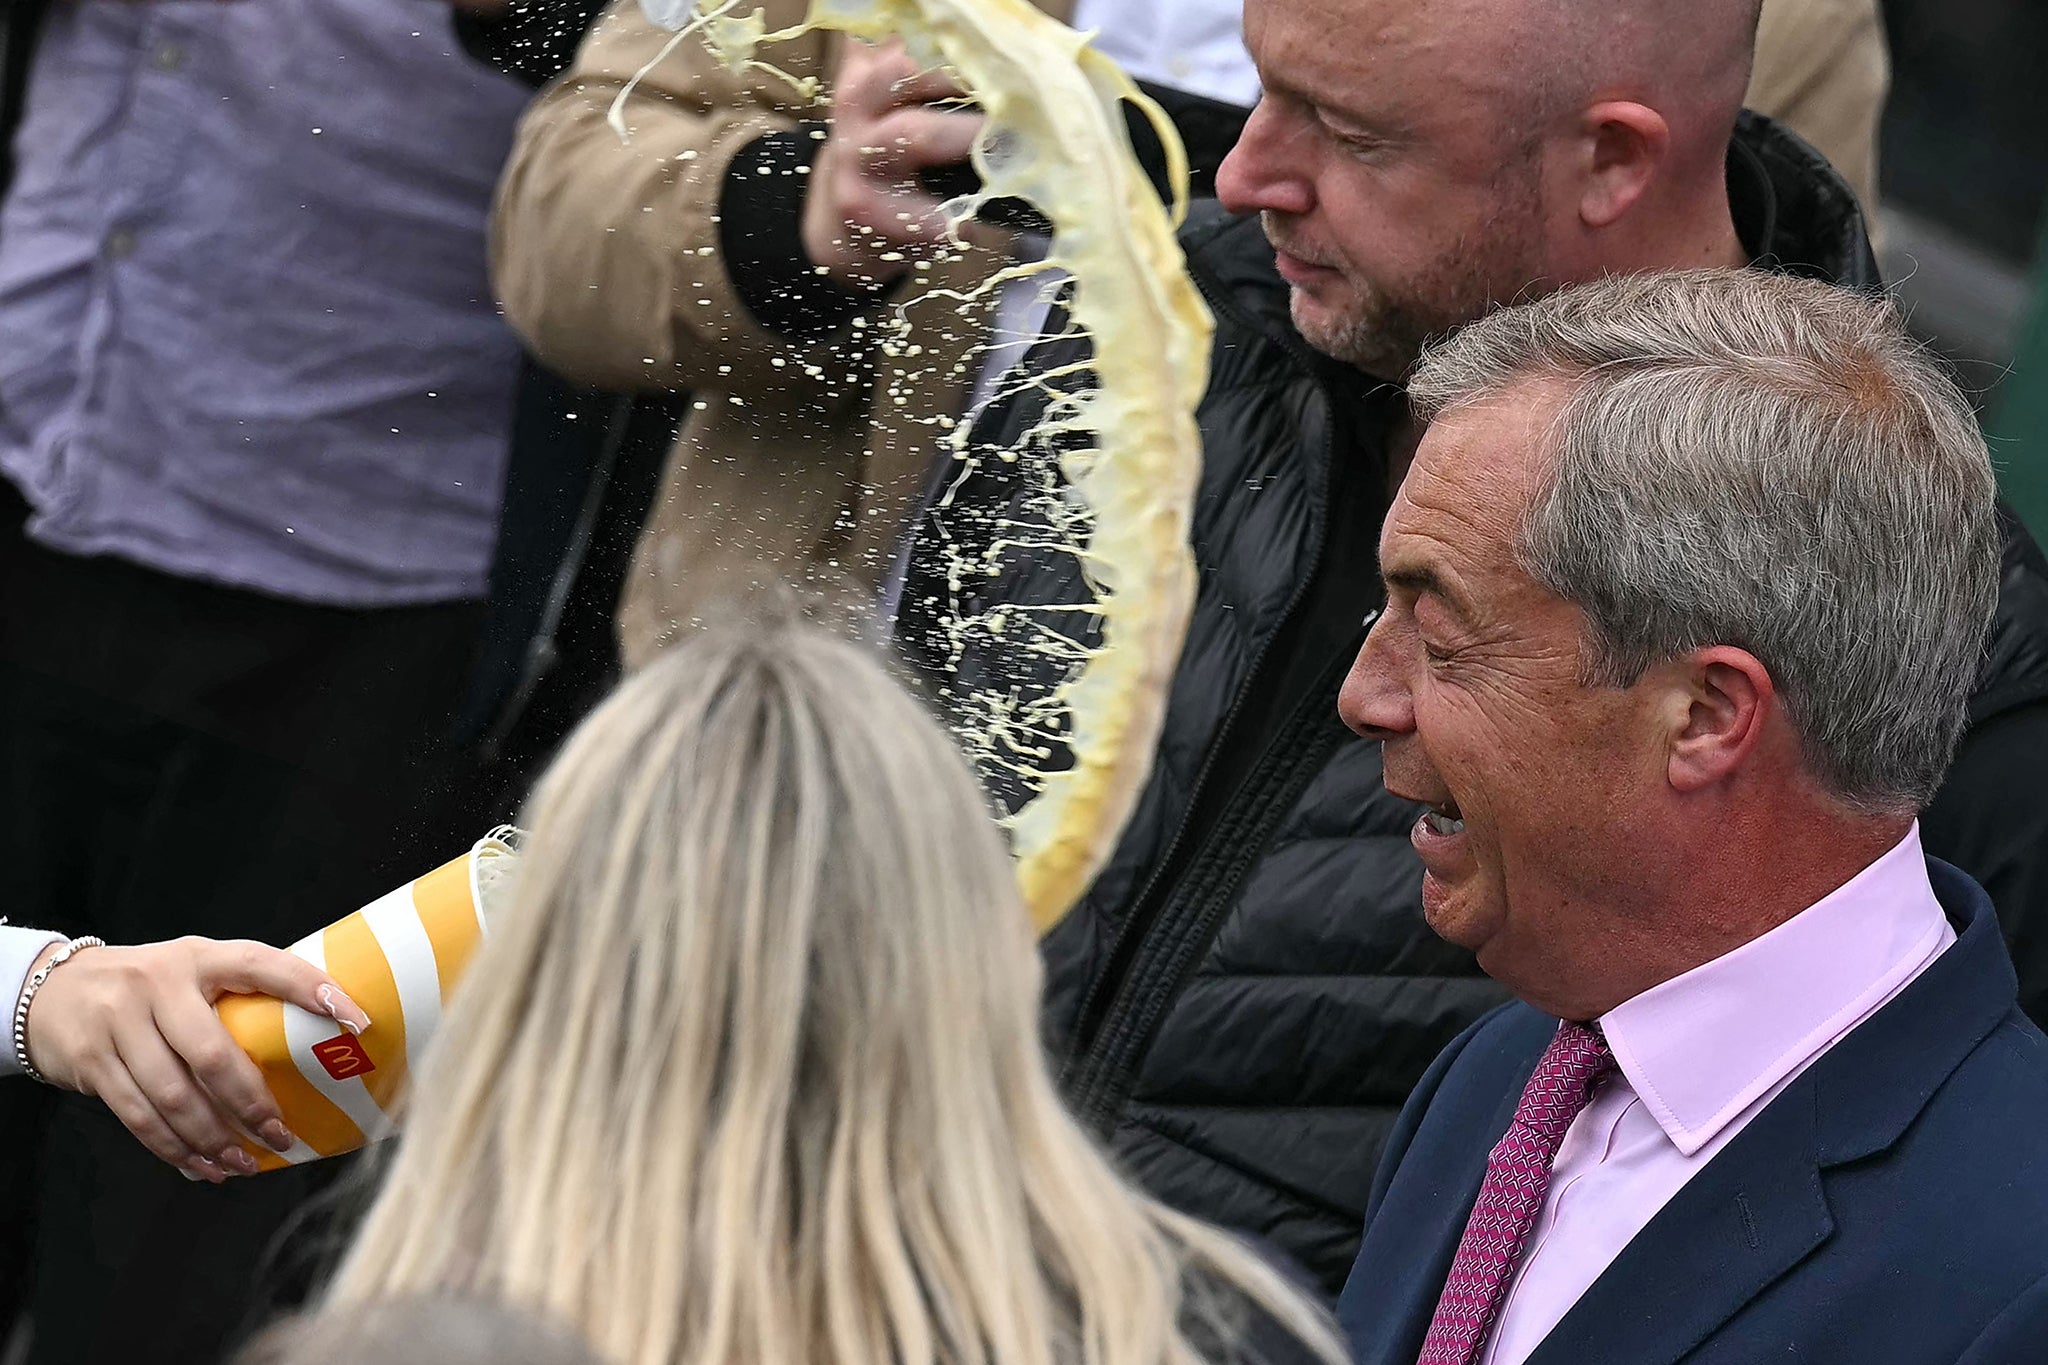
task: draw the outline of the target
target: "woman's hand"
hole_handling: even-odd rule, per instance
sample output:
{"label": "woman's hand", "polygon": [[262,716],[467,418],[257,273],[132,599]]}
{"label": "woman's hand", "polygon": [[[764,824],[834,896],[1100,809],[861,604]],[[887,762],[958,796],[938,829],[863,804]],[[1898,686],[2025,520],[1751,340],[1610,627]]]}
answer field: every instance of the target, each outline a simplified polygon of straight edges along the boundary
{"label": "woman's hand", "polygon": [[[256,1065],[237,1045],[213,1010],[214,1002],[225,993],[254,993],[280,998],[360,1033],[370,1020],[329,976],[296,955],[258,943],[188,937],[146,946],[85,948],[52,972],[31,1002],[26,1022],[26,1045],[32,1065],[56,1086],[98,1097],[148,1149],[166,1161],[212,1183],[259,1169],[239,1144],[236,1125],[281,1152],[294,1141]],[[38,959],[37,967],[57,950],[54,946]]]}

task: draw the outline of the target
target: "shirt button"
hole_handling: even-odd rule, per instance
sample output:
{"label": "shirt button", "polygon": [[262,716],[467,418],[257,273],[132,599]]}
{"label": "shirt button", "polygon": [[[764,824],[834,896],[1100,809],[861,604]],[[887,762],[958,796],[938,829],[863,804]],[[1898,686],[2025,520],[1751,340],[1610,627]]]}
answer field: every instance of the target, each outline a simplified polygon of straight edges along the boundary
{"label": "shirt button", "polygon": [[136,235],[132,230],[123,228],[115,230],[108,235],[104,247],[106,255],[112,260],[124,260],[133,254],[137,243]]}
{"label": "shirt button", "polygon": [[167,42],[158,47],[154,56],[155,65],[160,70],[166,72],[174,72],[181,68],[185,54],[179,45]]}

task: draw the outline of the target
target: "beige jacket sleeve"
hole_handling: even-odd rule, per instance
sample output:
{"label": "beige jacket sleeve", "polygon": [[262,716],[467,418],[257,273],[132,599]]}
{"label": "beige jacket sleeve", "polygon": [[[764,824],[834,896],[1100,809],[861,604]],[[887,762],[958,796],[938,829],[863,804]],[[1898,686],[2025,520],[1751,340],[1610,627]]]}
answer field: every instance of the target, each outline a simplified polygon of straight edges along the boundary
{"label": "beige jacket sleeve", "polygon": [[[828,363],[829,353],[790,342],[757,325],[737,295],[720,259],[717,215],[723,183],[735,155],[762,134],[789,129],[814,109],[786,78],[759,68],[737,75],[718,64],[694,36],[662,55],[674,35],[646,20],[638,0],[615,0],[592,28],[572,65],[535,102],[521,122],[494,209],[491,246],[494,281],[510,322],[544,363],[574,381],[620,390],[689,388],[746,391],[773,387],[805,367]],[[809,34],[763,51],[789,77],[817,76],[829,56],[826,36]],[[770,30],[802,20],[804,0],[763,0]],[[628,137],[622,140],[607,115],[637,73],[641,77],[621,106]]]}
{"label": "beige jacket sleeve", "polygon": [[1879,123],[1890,83],[1890,58],[1878,0],[1766,0],[1762,12],[1754,70],[1747,100],[1748,106],[1786,124],[1823,153],[1854,189],[1869,216],[1877,208]]}

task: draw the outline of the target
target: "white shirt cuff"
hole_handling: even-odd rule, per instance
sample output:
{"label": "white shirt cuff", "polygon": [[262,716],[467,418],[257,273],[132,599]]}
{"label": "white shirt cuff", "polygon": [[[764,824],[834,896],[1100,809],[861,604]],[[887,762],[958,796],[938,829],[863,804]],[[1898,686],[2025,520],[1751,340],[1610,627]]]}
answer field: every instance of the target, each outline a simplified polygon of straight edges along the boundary
{"label": "white shirt cuff", "polygon": [[50,944],[67,942],[65,935],[15,926],[0,925],[0,1006],[4,1006],[4,1015],[0,1015],[0,1076],[19,1075],[21,1070],[15,1055],[12,1031],[14,1013],[37,958]]}

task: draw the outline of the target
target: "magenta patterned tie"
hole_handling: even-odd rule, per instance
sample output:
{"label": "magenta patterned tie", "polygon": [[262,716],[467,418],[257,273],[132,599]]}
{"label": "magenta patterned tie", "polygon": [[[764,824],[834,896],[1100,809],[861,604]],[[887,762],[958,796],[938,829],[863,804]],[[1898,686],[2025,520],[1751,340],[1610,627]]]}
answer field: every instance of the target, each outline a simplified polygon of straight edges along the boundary
{"label": "magenta patterned tie", "polygon": [[1568,1127],[1589,1103],[1599,1083],[1614,1066],[1612,1055],[1597,1028],[1565,1021],[1559,1029],[1528,1082],[1507,1131],[1490,1155],[1483,1184],[1471,1213],[1418,1360],[1418,1365],[1472,1365],[1478,1361],[1527,1237],[1541,1210],[1553,1163]]}

